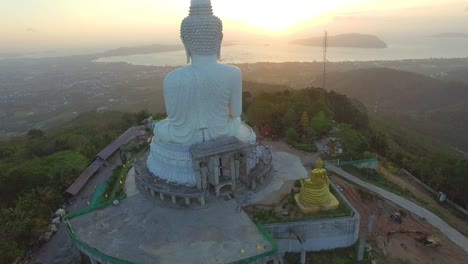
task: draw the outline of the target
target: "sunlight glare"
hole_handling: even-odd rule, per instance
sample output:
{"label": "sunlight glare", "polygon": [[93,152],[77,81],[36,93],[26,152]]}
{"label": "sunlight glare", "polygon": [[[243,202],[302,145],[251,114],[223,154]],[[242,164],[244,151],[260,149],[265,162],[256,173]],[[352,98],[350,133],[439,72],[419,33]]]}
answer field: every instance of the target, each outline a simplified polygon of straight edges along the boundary
{"label": "sunlight glare", "polygon": [[275,32],[284,31],[296,25],[316,18],[325,14],[343,7],[347,0],[291,0],[287,1],[269,0],[237,0],[235,5],[228,5],[222,2],[224,0],[213,0],[213,5],[217,15],[221,17],[226,18],[247,24],[258,29],[271,31]]}

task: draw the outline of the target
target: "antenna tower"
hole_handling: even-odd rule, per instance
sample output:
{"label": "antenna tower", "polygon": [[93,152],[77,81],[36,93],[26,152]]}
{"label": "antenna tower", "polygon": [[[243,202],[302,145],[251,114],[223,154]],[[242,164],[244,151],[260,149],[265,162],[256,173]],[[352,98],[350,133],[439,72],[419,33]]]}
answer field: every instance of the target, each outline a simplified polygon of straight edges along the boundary
{"label": "antenna tower", "polygon": [[323,46],[323,90],[325,90],[326,86],[326,69],[327,57],[328,39],[328,35],[327,31],[324,31]]}

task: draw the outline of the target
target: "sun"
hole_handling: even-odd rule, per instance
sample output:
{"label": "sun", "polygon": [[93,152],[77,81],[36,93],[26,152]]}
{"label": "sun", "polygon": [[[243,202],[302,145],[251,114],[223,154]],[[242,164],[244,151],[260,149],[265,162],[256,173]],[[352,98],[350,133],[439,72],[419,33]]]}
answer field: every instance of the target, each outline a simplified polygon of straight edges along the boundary
{"label": "sun", "polygon": [[278,32],[287,30],[299,24],[316,18],[342,6],[346,0],[289,0],[285,1],[273,0],[238,0],[234,1],[216,0],[212,1],[216,15],[248,25],[259,30]]}

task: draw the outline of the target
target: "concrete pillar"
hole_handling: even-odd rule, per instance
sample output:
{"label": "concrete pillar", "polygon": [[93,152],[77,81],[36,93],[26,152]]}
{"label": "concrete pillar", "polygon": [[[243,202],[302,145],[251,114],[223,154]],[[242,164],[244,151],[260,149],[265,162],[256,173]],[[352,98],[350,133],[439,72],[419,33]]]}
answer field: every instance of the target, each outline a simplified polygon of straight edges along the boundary
{"label": "concrete pillar", "polygon": [[236,188],[236,178],[237,180],[235,172],[236,171],[235,167],[235,163],[234,156],[231,156],[230,159],[231,169],[231,173],[232,187],[231,188],[233,192]]}
{"label": "concrete pillar", "polygon": [[220,169],[219,156],[215,156],[211,159],[213,160],[214,174],[214,178],[215,186],[219,185]]}
{"label": "concrete pillar", "polygon": [[301,264],[306,264],[306,251],[303,245],[302,244],[301,242]]}
{"label": "concrete pillar", "polygon": [[197,183],[197,188],[200,190],[202,190],[202,177],[200,169],[201,169],[200,166],[201,161],[199,160],[193,160],[193,166]]}
{"label": "concrete pillar", "polygon": [[152,196],[154,197],[155,195],[155,191],[151,189],[150,191]]}
{"label": "concrete pillar", "polygon": [[374,212],[372,211],[370,215],[369,214],[367,232],[365,229],[364,231],[359,242],[358,255],[358,261],[362,261],[364,256],[364,253],[366,245],[366,239],[367,233],[371,231],[374,219]]}
{"label": "concrete pillar", "polygon": [[201,168],[202,185],[202,190],[206,190],[207,188],[207,184],[208,174],[209,172],[207,167],[205,166]]}
{"label": "concrete pillar", "polygon": [[205,197],[203,196],[199,198],[199,199],[201,206],[204,206],[205,204]]}
{"label": "concrete pillar", "polygon": [[171,195],[172,203],[175,204],[176,204],[176,196],[175,195]]}
{"label": "concrete pillar", "polygon": [[250,168],[248,155],[249,153],[247,150],[244,154],[244,158],[246,173],[247,178],[250,174]]}
{"label": "concrete pillar", "polygon": [[190,198],[189,197],[185,197],[185,204],[188,206],[190,206]]}
{"label": "concrete pillar", "polygon": [[361,238],[359,242],[358,253],[357,259],[358,261],[362,261],[363,259],[364,253],[366,242],[366,231],[364,231]]}
{"label": "concrete pillar", "polygon": [[235,175],[236,179],[239,179],[240,177],[240,163],[239,159],[235,159],[234,164],[235,162]]}
{"label": "concrete pillar", "polygon": [[250,168],[248,156],[249,156],[249,151],[247,150],[243,152],[243,160],[245,168],[245,173],[246,173],[245,177],[247,180],[248,182],[250,179],[251,185],[251,189],[255,191],[256,185],[255,179],[251,178],[250,175]]}
{"label": "concrete pillar", "polygon": [[165,198],[163,193],[161,191],[160,196],[161,201],[164,201]]}

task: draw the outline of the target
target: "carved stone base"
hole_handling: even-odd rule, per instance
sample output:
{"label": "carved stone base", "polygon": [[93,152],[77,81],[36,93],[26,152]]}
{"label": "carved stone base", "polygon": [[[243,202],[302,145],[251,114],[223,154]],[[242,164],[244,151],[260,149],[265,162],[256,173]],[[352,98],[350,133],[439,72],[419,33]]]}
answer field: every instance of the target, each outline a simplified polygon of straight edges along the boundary
{"label": "carved stone base", "polygon": [[301,211],[302,212],[306,214],[319,212],[324,211],[328,211],[336,209],[339,207],[339,202],[332,194],[332,199],[329,204],[321,205],[307,205],[303,204],[300,200],[300,195],[296,193],[295,198],[296,203]]}

